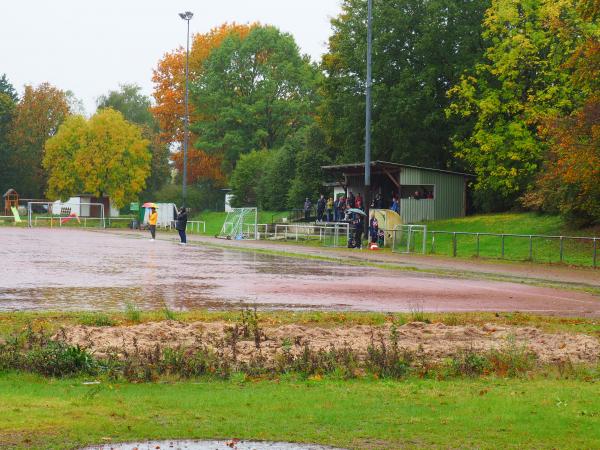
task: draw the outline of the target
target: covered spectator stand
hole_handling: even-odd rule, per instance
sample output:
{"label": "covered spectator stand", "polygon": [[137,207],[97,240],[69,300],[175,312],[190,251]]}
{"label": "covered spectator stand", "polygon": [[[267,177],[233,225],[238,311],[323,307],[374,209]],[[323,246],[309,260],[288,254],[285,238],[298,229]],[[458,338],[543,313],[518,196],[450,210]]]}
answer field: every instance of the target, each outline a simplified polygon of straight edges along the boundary
{"label": "covered spectator stand", "polygon": [[[391,207],[393,197],[398,198],[399,212],[403,223],[415,223],[423,221],[445,219],[465,216],[467,209],[467,186],[469,181],[473,179],[472,175],[456,172],[374,160],[371,164],[371,198],[376,209],[387,209]],[[333,187],[334,195],[343,194],[365,195],[364,176],[364,163],[322,166],[327,181],[326,185]]]}

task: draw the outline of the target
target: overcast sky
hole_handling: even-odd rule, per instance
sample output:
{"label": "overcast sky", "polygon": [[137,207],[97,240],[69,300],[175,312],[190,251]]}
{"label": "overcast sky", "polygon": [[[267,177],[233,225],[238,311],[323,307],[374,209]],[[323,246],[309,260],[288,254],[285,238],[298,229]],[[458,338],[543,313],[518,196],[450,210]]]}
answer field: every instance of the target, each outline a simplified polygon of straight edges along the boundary
{"label": "overcast sky", "polygon": [[25,84],[37,85],[46,81],[64,90],[70,90],[83,101],[87,114],[94,112],[97,97],[124,83],[138,83],[147,95],[152,92],[151,71],[164,53],[185,44],[186,34],[185,22],[178,17],[178,13],[188,10],[195,14],[190,24],[190,33],[205,32],[225,22],[245,23],[258,21],[264,24],[270,24],[292,34],[303,52],[318,60],[326,50],[326,43],[331,31],[329,20],[340,12],[340,0],[219,0],[213,1],[179,0],[4,0],[0,17],[0,74],[5,73],[20,95]]}

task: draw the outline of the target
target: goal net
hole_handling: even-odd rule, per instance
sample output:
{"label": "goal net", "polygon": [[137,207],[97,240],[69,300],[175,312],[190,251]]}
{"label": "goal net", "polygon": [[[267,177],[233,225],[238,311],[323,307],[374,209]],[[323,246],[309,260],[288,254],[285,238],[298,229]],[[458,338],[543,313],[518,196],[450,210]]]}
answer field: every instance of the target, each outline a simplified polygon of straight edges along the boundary
{"label": "goal net", "polygon": [[104,204],[100,203],[94,203],[80,202],[74,203],[55,201],[57,202],[27,202],[28,223],[29,227],[39,226],[62,227],[70,226],[93,227],[106,228]]}
{"label": "goal net", "polygon": [[233,208],[227,215],[220,232],[217,237],[228,239],[249,239],[254,240],[259,239],[257,227],[258,215],[257,208]]}
{"label": "goal net", "polygon": [[393,229],[392,244],[392,251],[402,253],[419,253],[426,254],[427,238],[427,225],[410,225],[398,225]]}

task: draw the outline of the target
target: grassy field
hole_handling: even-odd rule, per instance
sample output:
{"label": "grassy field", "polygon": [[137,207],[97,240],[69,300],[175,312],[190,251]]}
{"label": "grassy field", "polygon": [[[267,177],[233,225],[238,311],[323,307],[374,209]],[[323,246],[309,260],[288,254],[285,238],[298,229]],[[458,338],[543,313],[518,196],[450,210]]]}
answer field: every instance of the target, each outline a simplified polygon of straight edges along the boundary
{"label": "grassy field", "polygon": [[[398,379],[379,378],[373,372],[349,379],[341,372],[333,371],[324,375],[287,372],[272,376],[231,373],[225,381],[216,375],[186,378],[173,373],[160,376],[153,382],[130,382],[102,370],[58,379],[4,369],[0,374],[0,448],[77,448],[84,445],[143,439],[191,438],[195,439],[234,438],[318,443],[346,448],[596,448],[600,446],[600,398],[598,394],[599,366],[563,371],[556,369],[532,370],[507,378],[496,375],[446,376],[434,371],[419,376],[411,375]],[[544,330],[587,334],[600,337],[600,323],[595,319],[560,318],[511,313],[429,314],[417,311],[405,314],[276,311],[258,314],[260,326],[291,324],[316,325],[321,327],[359,324],[376,326],[391,322],[400,323],[416,320],[456,325],[488,323],[539,327]],[[78,312],[0,313],[0,362],[11,360],[1,343],[11,341],[11,335],[28,330],[50,334],[73,325],[116,326],[164,320],[241,322],[242,311],[194,311],[178,313],[167,310],[144,312],[127,309],[122,312],[102,313]],[[29,353],[33,365],[36,353]]]}
{"label": "grassy field", "polygon": [[[501,213],[497,214],[478,215],[455,219],[434,221],[425,223],[430,231],[532,235],[600,237],[600,231],[596,228],[577,230],[568,229],[562,219],[557,216],[540,215],[535,213]],[[530,261],[530,239],[519,237],[504,237],[504,255],[502,255],[502,238],[494,236],[479,236],[479,256],[485,258]],[[562,263],[583,266],[592,266],[594,249],[592,240],[576,241],[564,239]],[[531,242],[531,259],[536,262],[549,263],[561,263],[561,244],[559,239],[533,238]],[[434,246],[430,234],[427,240],[426,250],[428,254],[453,255],[453,236],[449,234],[436,234]],[[470,258],[477,256],[477,236],[458,235],[456,257]],[[205,212],[195,218],[206,222],[206,235],[218,234],[227,213],[217,212]],[[285,217],[286,213],[259,212],[259,223],[271,223],[274,218]],[[421,248],[422,236],[418,234],[414,242],[415,248]],[[600,242],[598,240],[596,265],[600,266]],[[318,241],[301,241],[302,245],[321,245]]]}
{"label": "grassy field", "polygon": [[81,445],[143,439],[195,438],[235,438],[319,443],[349,448],[596,448],[600,445],[600,398],[597,384],[581,381],[541,379],[482,379],[447,381],[410,379],[405,381],[312,379],[249,380],[242,376],[221,382],[194,381],[132,384],[103,382],[95,385],[84,385],[81,378],[59,380],[14,373],[2,373],[0,377],[0,442],[9,447],[50,448],[76,448]]}
{"label": "grassy field", "polygon": [[[503,234],[600,237],[597,229],[572,230],[567,228],[560,217],[527,213],[504,213],[498,214],[480,215],[457,219],[435,221],[426,223],[429,231],[438,231]],[[502,238],[495,236],[479,236],[479,256],[487,258],[502,258],[510,260],[529,260],[531,247],[531,259],[536,262],[553,263],[561,262],[561,244],[559,239],[532,238],[531,243],[529,237],[504,237],[504,257],[502,253]],[[589,266],[593,264],[594,247],[592,240],[578,241],[564,239],[563,244],[563,255],[562,262],[566,264]],[[426,252],[445,255],[453,255],[453,236],[449,234],[435,234],[435,247],[429,234]],[[477,237],[469,235],[457,235],[456,253],[458,257],[470,257],[477,256]],[[600,242],[597,242],[597,265],[600,265]]]}

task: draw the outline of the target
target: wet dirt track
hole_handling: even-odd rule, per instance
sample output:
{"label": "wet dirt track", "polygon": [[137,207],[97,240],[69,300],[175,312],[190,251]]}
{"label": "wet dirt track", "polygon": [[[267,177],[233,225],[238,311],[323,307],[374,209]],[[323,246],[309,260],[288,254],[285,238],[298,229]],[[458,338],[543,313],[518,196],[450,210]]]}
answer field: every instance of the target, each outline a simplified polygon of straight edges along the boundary
{"label": "wet dirt track", "polygon": [[134,302],[144,309],[157,309],[166,304],[170,309],[217,308],[238,307],[240,302],[253,303],[270,308],[390,311],[519,311],[582,316],[600,316],[600,297],[588,293],[505,282],[452,278],[414,272],[388,270],[277,256],[195,245],[183,247],[172,241],[158,240],[150,243],[146,235],[134,232],[119,235],[76,230],[23,229],[3,227],[0,231],[2,271],[0,275],[0,310],[95,310],[122,309],[127,302]]}

